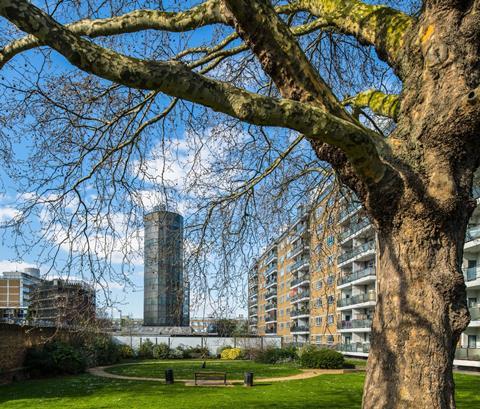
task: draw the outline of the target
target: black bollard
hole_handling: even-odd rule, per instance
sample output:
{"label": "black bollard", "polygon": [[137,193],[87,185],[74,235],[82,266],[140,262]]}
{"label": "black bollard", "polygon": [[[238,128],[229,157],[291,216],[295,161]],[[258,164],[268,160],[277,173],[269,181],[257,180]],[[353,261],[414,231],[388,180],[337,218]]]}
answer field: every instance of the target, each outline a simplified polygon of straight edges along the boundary
{"label": "black bollard", "polygon": [[244,377],[244,385],[248,387],[252,387],[253,385],[253,381],[254,373],[252,372],[245,372]]}
{"label": "black bollard", "polygon": [[174,376],[173,369],[169,369],[165,370],[165,380],[166,384],[173,384],[174,382]]}

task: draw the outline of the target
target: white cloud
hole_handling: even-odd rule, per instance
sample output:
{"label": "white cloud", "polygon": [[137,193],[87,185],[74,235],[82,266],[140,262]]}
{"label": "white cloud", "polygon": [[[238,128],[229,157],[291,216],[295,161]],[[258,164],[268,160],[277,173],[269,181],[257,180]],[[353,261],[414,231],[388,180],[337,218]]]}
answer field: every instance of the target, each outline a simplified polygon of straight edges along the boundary
{"label": "white cloud", "polygon": [[23,271],[24,268],[34,267],[38,267],[36,265],[29,263],[21,261],[0,260],[0,272],[2,272]]}
{"label": "white cloud", "polygon": [[20,213],[19,211],[11,207],[0,207],[0,222],[6,222],[11,220],[18,216]]}

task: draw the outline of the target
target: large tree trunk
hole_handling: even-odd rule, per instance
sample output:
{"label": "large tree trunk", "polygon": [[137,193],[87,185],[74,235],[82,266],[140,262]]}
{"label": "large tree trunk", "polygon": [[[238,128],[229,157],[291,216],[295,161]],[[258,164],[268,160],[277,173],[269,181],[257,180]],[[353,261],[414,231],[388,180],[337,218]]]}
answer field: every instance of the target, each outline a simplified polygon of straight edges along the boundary
{"label": "large tree trunk", "polygon": [[420,409],[455,408],[452,368],[455,349],[461,333],[467,326],[469,321],[464,280],[460,269],[466,225],[470,214],[467,203],[453,214],[439,216],[435,210],[425,211],[425,203],[399,208],[392,224],[387,229],[379,225],[378,242],[378,261],[377,274],[378,298],[372,330],[372,340],[363,399],[363,409],[401,408]]}

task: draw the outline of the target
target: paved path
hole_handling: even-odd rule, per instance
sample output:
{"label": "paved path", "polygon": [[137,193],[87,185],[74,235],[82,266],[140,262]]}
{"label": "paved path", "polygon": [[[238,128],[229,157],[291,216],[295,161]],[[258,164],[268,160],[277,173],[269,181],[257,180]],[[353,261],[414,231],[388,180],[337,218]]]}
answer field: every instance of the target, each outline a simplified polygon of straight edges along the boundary
{"label": "paved path", "polygon": [[[362,370],[341,369],[337,370],[307,369],[306,370],[302,369],[300,374],[282,377],[268,378],[255,378],[255,383],[262,383],[279,382],[293,380],[306,379],[318,376],[324,374],[342,374],[352,372],[357,372]],[[105,371],[106,368],[117,366],[118,365],[113,365],[109,366],[102,366],[87,369],[89,373],[96,376],[114,379],[141,381],[165,382],[165,380],[161,378],[140,377],[120,375],[115,374]],[[243,384],[243,380],[232,380],[227,382],[227,384]],[[188,383],[192,383],[192,379],[176,379],[176,381]]]}

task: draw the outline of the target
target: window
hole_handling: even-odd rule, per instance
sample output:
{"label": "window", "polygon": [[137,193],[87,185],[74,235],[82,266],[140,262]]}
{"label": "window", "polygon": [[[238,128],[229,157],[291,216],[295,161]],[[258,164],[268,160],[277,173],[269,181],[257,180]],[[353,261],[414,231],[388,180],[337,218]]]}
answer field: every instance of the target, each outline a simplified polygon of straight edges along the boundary
{"label": "window", "polygon": [[322,301],[322,299],[321,298],[317,298],[315,301],[315,307],[317,308],[321,308],[323,304]]}
{"label": "window", "polygon": [[468,348],[477,348],[477,339],[476,335],[468,335]]}
{"label": "window", "polygon": [[321,344],[322,338],[322,336],[318,335],[316,337],[316,342],[317,344]]}
{"label": "window", "polygon": [[334,281],[334,275],[329,275],[327,278],[327,285],[329,286],[333,285]]}
{"label": "window", "polygon": [[283,317],[284,313],[284,311],[282,308],[280,311],[280,317]]}
{"label": "window", "polygon": [[328,335],[327,338],[327,344],[333,344],[334,340],[334,336],[332,335]]}
{"label": "window", "polygon": [[328,236],[326,242],[329,247],[331,247],[334,243],[335,240],[333,235],[329,235],[331,236]]}
{"label": "window", "polygon": [[316,289],[319,290],[322,288],[323,284],[322,280],[318,280],[316,283]]}
{"label": "window", "polygon": [[334,297],[333,295],[329,295],[327,299],[328,304],[331,305],[334,303]]}
{"label": "window", "polygon": [[287,308],[286,311],[286,316],[290,316],[290,308]]}
{"label": "window", "polygon": [[330,266],[333,265],[334,259],[333,255],[329,255],[331,256],[328,256],[327,260],[327,264]]}
{"label": "window", "polygon": [[315,325],[317,326],[321,326],[322,322],[322,317],[315,317]]}
{"label": "window", "polygon": [[334,316],[333,314],[329,314],[327,317],[327,320],[328,324],[333,324],[334,320]]}

